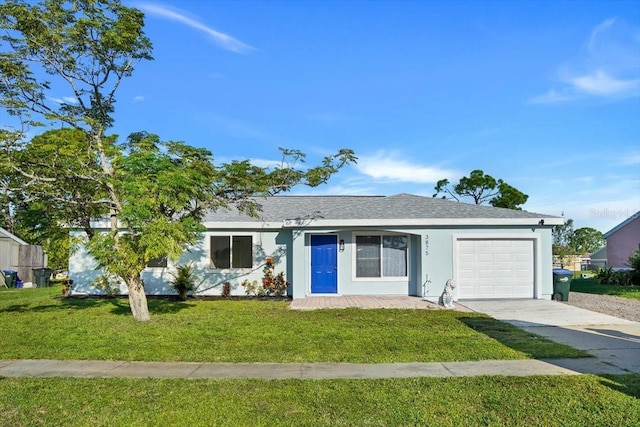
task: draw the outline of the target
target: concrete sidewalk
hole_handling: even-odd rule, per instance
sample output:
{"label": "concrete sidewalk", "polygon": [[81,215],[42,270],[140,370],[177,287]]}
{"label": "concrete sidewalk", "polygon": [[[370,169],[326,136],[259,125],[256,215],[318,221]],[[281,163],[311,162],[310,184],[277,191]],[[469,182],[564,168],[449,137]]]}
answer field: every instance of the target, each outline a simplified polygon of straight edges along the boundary
{"label": "concrete sidewalk", "polygon": [[438,377],[462,377],[492,375],[517,376],[544,375],[615,374],[626,374],[631,372],[606,363],[595,358],[577,359],[481,361],[473,362],[395,363],[371,364],[331,363],[291,363],[287,364],[265,363],[207,363],[185,362],[146,362],[58,360],[0,360],[0,376],[9,377],[61,377],[94,378],[125,377],[134,378],[176,378],[199,379],[211,378],[260,379],[370,379],[393,378]]}

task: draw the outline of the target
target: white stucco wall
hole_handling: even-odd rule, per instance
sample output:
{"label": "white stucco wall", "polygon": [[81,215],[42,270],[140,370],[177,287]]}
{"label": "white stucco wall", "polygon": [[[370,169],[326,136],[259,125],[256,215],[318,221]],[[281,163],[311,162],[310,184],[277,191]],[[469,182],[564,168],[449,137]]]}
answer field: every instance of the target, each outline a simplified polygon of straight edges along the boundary
{"label": "white stucco wall", "polygon": [[[534,282],[536,298],[550,299],[552,294],[551,229],[543,227],[496,227],[414,228],[385,228],[364,227],[350,230],[311,229],[294,230],[292,247],[295,259],[292,269],[293,298],[303,298],[311,294],[310,277],[310,235],[327,233],[338,235],[338,240],[344,240],[345,248],[343,252],[338,252],[338,295],[411,295],[422,296],[435,302],[441,294],[448,279],[455,279],[454,262],[456,237],[465,237],[519,239],[530,239],[534,244]],[[354,232],[387,233],[409,234],[409,278],[401,280],[363,280],[354,278]]]}
{"label": "white stucco wall", "polygon": [[[191,264],[198,279],[198,295],[221,295],[224,283],[230,282],[232,295],[245,295],[245,289],[240,285],[245,279],[261,281],[266,257],[273,257],[276,262],[275,267],[275,275],[283,270],[288,278],[287,261],[285,256],[286,246],[289,241],[279,230],[265,231],[259,231],[247,230],[232,232],[225,230],[211,230],[204,233],[202,237],[196,244],[189,247],[187,251],[176,261],[169,260],[166,268],[147,268],[142,272],[146,294],[151,295],[166,295],[175,294],[170,285],[176,265]],[[209,254],[210,237],[215,235],[250,235],[253,239],[253,255],[254,263],[253,268],[217,270],[210,267]],[[74,294],[101,294],[92,284],[102,273],[94,259],[87,252],[84,246],[80,246],[76,252],[69,259],[69,270],[70,278],[74,280],[73,289]],[[120,294],[127,294],[127,287],[121,282],[120,289]]]}
{"label": "white stucco wall", "polygon": [[[311,294],[310,281],[310,235],[315,234],[334,233],[339,241],[345,240],[344,252],[338,252],[338,295],[414,295],[437,301],[448,279],[454,278],[455,237],[473,236],[487,238],[507,238],[530,239],[534,241],[535,283],[536,298],[550,299],[553,291],[552,278],[551,230],[547,227],[528,227],[520,226],[498,227],[443,227],[417,228],[408,226],[392,228],[362,227],[343,229],[316,228],[288,229],[211,229],[176,262],[180,264],[192,263],[198,280],[198,295],[221,295],[224,282],[230,282],[233,295],[244,295],[243,280],[262,280],[265,257],[273,257],[276,261],[275,274],[283,270],[291,285],[288,293],[295,298],[303,298]],[[408,278],[399,280],[356,279],[354,273],[354,233],[396,233],[409,235],[409,253]],[[254,264],[252,269],[215,270],[210,268],[209,253],[209,242],[212,235],[249,235],[253,236]],[[73,293],[99,293],[91,284],[101,273],[94,261],[82,247],[70,257],[69,272],[74,282]],[[145,288],[149,295],[173,294],[169,284],[175,263],[169,261],[168,268],[147,268],[143,273]],[[123,283],[120,288],[122,294],[127,292]]]}
{"label": "white stucco wall", "polygon": [[430,282],[427,288],[426,297],[430,300],[436,301],[443,291],[446,281],[450,279],[455,279],[454,260],[456,256],[455,249],[455,239],[461,237],[495,239],[531,239],[534,243],[534,290],[536,298],[550,299],[553,292],[552,276],[551,229],[540,227],[507,227],[503,228],[489,227],[472,227],[467,228],[456,228],[430,229],[420,230],[423,242],[428,241],[428,255],[423,254],[422,264],[425,280],[428,274]]}

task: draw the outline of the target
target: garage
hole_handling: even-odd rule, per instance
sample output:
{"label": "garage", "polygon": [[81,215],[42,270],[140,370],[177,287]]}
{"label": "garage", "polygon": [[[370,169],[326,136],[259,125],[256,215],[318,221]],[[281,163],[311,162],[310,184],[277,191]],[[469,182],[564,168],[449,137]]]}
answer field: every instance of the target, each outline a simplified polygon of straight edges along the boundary
{"label": "garage", "polygon": [[457,239],[456,244],[456,280],[459,299],[516,298],[534,298],[534,241],[530,239]]}

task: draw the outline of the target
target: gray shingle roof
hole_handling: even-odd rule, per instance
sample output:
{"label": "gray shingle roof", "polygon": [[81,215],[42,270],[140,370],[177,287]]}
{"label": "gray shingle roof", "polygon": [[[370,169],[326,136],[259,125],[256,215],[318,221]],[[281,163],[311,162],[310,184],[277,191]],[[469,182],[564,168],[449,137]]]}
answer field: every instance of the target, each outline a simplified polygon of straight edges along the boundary
{"label": "gray shingle roof", "polygon": [[247,215],[240,214],[233,208],[209,212],[204,222],[250,221],[280,222],[289,219],[314,219],[335,220],[382,219],[386,220],[405,219],[526,219],[558,218],[552,216],[535,213],[463,203],[435,198],[408,194],[399,194],[390,196],[276,196],[254,200],[262,206],[258,218],[253,218]]}

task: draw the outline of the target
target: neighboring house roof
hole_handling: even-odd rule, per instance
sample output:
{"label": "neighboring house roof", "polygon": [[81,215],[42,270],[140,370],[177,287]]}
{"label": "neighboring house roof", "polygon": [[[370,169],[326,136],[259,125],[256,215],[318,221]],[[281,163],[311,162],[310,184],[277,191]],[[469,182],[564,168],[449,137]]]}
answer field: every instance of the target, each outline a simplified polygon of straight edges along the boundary
{"label": "neighboring house roof", "polygon": [[28,245],[28,243],[11,233],[3,228],[0,227],[0,237],[5,237],[15,241],[16,242],[21,245]]}
{"label": "neighboring house roof", "polygon": [[605,239],[609,237],[630,223],[639,218],[640,218],[640,211],[639,211],[632,215],[624,221],[616,226],[612,229],[604,234],[603,236]]}
{"label": "neighboring house roof", "polygon": [[589,257],[593,260],[606,260],[607,258],[607,250],[606,246],[594,252]]}
{"label": "neighboring house roof", "polygon": [[546,225],[557,225],[563,223],[563,218],[524,211],[490,207],[408,194],[399,194],[391,196],[294,196],[286,195],[254,199],[262,207],[257,218],[242,214],[233,208],[225,209],[209,212],[205,218],[205,223],[233,222],[251,222],[262,221],[271,223],[284,222],[285,226],[290,225],[299,225],[304,222],[313,222],[318,225],[341,224],[357,221],[357,225],[366,225],[370,222],[383,223],[393,222],[398,224],[403,223],[437,224],[452,223],[477,223],[481,221],[488,224],[511,223],[538,225],[542,219]]}

